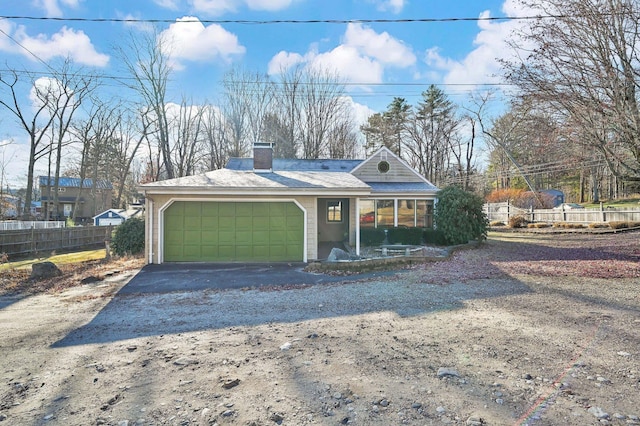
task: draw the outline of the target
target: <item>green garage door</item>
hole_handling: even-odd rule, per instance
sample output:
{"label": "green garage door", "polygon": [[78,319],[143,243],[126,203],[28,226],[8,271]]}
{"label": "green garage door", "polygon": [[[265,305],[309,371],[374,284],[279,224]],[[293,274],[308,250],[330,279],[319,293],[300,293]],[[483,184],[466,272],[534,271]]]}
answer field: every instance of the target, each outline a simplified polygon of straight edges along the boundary
{"label": "green garage door", "polygon": [[240,261],[247,262],[302,261],[304,240],[304,216],[302,210],[293,202],[203,202],[177,201],[167,208],[164,213],[164,262],[227,262]]}

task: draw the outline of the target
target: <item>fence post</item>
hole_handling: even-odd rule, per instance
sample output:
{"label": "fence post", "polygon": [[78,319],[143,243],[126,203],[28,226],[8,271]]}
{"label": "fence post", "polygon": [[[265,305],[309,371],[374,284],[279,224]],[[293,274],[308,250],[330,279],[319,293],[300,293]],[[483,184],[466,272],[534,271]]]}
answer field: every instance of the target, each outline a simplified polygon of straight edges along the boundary
{"label": "fence post", "polygon": [[530,222],[534,223],[535,221],[535,217],[534,208],[532,205],[530,208],[530,216],[531,214]]}
{"label": "fence post", "polygon": [[606,217],[603,205],[603,202],[600,202],[601,222],[606,222]]}
{"label": "fence post", "polygon": [[511,201],[507,200],[507,223],[509,223],[510,217],[510,202]]}

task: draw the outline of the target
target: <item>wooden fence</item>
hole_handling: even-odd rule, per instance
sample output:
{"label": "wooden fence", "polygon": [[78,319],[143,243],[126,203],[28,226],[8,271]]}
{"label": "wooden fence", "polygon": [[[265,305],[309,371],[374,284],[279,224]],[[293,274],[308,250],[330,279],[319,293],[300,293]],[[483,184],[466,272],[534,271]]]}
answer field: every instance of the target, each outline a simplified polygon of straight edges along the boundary
{"label": "wooden fence", "polygon": [[87,227],[78,227],[47,229],[34,229],[4,231],[0,232],[0,253],[7,254],[10,258],[14,256],[20,257],[56,251],[65,251],[83,248],[104,247],[105,238],[110,238],[113,226],[89,226]]}
{"label": "wooden fence", "polygon": [[621,221],[631,221],[640,222],[640,208],[605,208],[601,205],[599,208],[591,209],[524,209],[513,206],[506,202],[504,203],[492,203],[484,205],[484,211],[487,217],[490,222],[497,221],[508,223],[509,218],[516,216],[523,216],[528,222],[543,222],[547,223],[566,222],[587,224],[591,223]]}

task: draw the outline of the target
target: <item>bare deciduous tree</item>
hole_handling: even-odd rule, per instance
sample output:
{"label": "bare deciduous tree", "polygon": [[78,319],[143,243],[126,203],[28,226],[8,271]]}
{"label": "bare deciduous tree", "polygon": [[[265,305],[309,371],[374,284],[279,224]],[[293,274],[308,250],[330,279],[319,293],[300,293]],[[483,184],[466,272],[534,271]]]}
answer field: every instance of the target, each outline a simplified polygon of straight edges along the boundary
{"label": "bare deciduous tree", "polygon": [[[613,174],[627,181],[640,181],[640,110],[638,104],[640,77],[640,5],[637,0],[521,0],[521,4],[544,15],[561,17],[556,19],[542,18],[534,21],[515,34],[514,48],[523,58],[504,63],[508,81],[517,85],[521,91],[521,96],[551,107],[566,129],[580,129],[581,141],[600,154]],[[531,46],[523,54],[523,46]]]}

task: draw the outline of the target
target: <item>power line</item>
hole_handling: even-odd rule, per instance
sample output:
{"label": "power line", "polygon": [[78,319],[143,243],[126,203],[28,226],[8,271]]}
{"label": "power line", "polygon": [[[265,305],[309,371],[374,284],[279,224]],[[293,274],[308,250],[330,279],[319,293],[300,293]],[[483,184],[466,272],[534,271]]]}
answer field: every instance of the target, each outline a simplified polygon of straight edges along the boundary
{"label": "power line", "polygon": [[[47,21],[76,22],[109,23],[189,23],[196,22],[210,24],[236,24],[259,25],[286,24],[323,24],[378,23],[437,23],[460,22],[503,21],[518,21],[548,19],[565,19],[579,17],[575,15],[567,15],[563,14],[553,15],[511,16],[496,16],[431,18],[376,19],[324,19],[302,20],[295,19],[283,20],[251,20],[229,19],[184,19],[180,20],[159,18],[91,18],[69,17],[50,17],[19,15],[0,15],[0,19]],[[600,16],[612,16],[604,13]]]}

